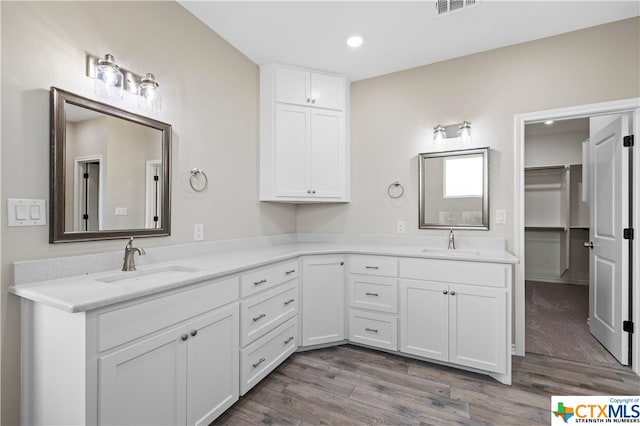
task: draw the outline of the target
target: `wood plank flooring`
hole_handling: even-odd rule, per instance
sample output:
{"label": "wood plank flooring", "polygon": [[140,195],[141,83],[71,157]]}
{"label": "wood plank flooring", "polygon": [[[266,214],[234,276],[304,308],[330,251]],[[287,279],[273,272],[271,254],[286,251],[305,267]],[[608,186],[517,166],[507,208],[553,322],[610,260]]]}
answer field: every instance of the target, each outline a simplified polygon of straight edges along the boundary
{"label": "wood plank flooring", "polygon": [[259,424],[286,425],[330,424],[343,425],[369,424],[390,425],[549,425],[550,419],[551,395],[640,395],[640,379],[629,368],[597,366],[535,354],[513,358],[513,386],[504,386],[490,377],[350,345],[346,345],[294,354],[217,420],[214,425],[255,425]]}

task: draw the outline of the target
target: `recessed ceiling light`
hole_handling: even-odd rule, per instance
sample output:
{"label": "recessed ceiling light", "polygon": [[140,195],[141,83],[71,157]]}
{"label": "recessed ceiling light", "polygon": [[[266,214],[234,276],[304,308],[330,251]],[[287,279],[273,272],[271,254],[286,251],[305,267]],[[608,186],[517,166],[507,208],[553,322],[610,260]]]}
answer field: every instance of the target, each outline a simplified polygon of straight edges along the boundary
{"label": "recessed ceiling light", "polygon": [[352,35],[354,36],[350,36],[347,40],[347,45],[353,48],[355,48],[360,47],[363,43],[363,39],[361,36],[357,35]]}
{"label": "recessed ceiling light", "polygon": [[544,122],[545,125],[550,125],[554,123],[554,120],[547,120],[545,121]]}

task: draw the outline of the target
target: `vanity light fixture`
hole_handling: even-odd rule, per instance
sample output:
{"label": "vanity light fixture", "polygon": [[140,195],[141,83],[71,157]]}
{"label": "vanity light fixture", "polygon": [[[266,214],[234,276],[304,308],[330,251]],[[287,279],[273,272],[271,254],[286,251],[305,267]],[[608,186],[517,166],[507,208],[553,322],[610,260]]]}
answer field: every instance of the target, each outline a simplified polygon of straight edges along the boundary
{"label": "vanity light fixture", "polygon": [[443,126],[439,124],[433,128],[433,140],[439,143],[441,143],[448,139],[458,139],[465,144],[469,144],[471,140],[471,125],[469,121],[464,121],[461,123],[453,124],[451,125]]}
{"label": "vanity light fixture", "polygon": [[113,55],[107,53],[103,59],[90,54],[86,55],[86,75],[95,79],[95,93],[101,96],[109,98],[116,98],[123,99],[124,90],[139,96],[138,103],[138,108],[152,112],[156,112],[161,109],[162,101],[162,94],[159,88],[159,84],[155,79],[154,74],[148,73],[143,77],[124,68],[116,64]]}

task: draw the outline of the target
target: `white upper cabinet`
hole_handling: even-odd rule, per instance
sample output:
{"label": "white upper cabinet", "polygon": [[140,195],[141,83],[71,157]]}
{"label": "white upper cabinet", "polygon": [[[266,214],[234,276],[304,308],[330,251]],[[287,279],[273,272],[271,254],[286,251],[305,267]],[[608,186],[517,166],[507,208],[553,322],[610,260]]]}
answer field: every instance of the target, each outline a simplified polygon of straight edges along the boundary
{"label": "white upper cabinet", "polygon": [[346,85],[344,77],[284,67],[278,67],[275,72],[275,101],[281,103],[286,103],[338,110],[344,110],[345,106],[345,89]]}
{"label": "white upper cabinet", "polygon": [[349,202],[349,153],[347,133],[346,92],[347,83],[344,77],[270,64],[261,67],[260,166],[260,200],[298,203],[321,202]]}

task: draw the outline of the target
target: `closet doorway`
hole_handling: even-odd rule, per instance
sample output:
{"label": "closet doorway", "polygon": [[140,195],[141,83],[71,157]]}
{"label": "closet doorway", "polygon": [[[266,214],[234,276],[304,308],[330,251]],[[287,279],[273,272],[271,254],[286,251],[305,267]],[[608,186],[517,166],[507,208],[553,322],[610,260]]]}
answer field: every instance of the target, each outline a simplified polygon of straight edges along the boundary
{"label": "closet doorway", "polygon": [[[640,374],[638,351],[639,335],[626,332],[639,318],[640,297],[636,288],[638,280],[638,240],[622,238],[623,229],[639,222],[638,206],[638,191],[640,176],[633,166],[640,160],[637,149],[629,148],[622,150],[624,135],[638,133],[640,120],[640,98],[515,115],[515,131],[516,201],[514,217],[515,253],[522,262],[516,266],[514,294],[515,336],[514,354],[525,356],[525,277],[547,288],[540,291],[577,289],[581,295],[565,292],[551,296],[545,306],[561,318],[557,326],[539,326],[549,332],[544,345],[549,346],[555,335],[560,339],[571,334],[567,315],[585,311],[584,303],[570,305],[563,311],[560,301],[570,299],[586,300],[585,293],[589,296],[590,311],[587,315],[593,325],[594,319],[610,328],[617,342],[613,346],[610,338],[591,327],[591,333],[596,335],[623,364],[631,365],[636,374]],[[536,147],[527,149],[526,130],[526,126],[542,124],[549,118],[580,133],[580,120],[589,120],[589,137],[594,140],[594,126],[601,129],[611,123],[614,116],[625,117],[616,121],[619,131],[614,135],[598,135],[598,142],[585,151],[592,156],[591,160],[607,166],[599,169],[584,160],[579,147],[570,159],[563,157],[567,152],[553,152],[554,163],[536,163]],[[597,238],[610,237],[617,253],[607,254],[601,250],[605,245]],[[525,199],[538,204],[538,210],[526,215]],[[583,268],[585,254],[590,268],[588,281],[591,285],[590,291],[583,278],[589,267]],[[535,288],[528,296],[529,304],[534,296],[543,299]],[[584,164],[590,164],[585,179],[580,169]],[[585,210],[581,204],[585,199],[591,202]],[[526,253],[525,246],[534,254],[533,260]],[[594,199],[598,199],[596,211],[594,216]],[[588,233],[589,237],[583,240],[580,236]],[[583,144],[574,139],[577,148]],[[552,313],[545,313],[545,317],[553,317]],[[595,179],[593,169],[599,175]],[[546,150],[553,148],[547,143]],[[588,216],[588,224],[583,220]]]}
{"label": "closet doorway", "polygon": [[530,123],[525,126],[524,161],[525,182],[524,186],[525,248],[524,258],[525,272],[525,303],[526,349],[530,352],[595,364],[615,366],[619,363],[599,342],[590,332],[590,298],[591,294],[589,282],[590,238],[590,221],[589,186],[587,182],[589,142],[591,118],[578,118]]}

